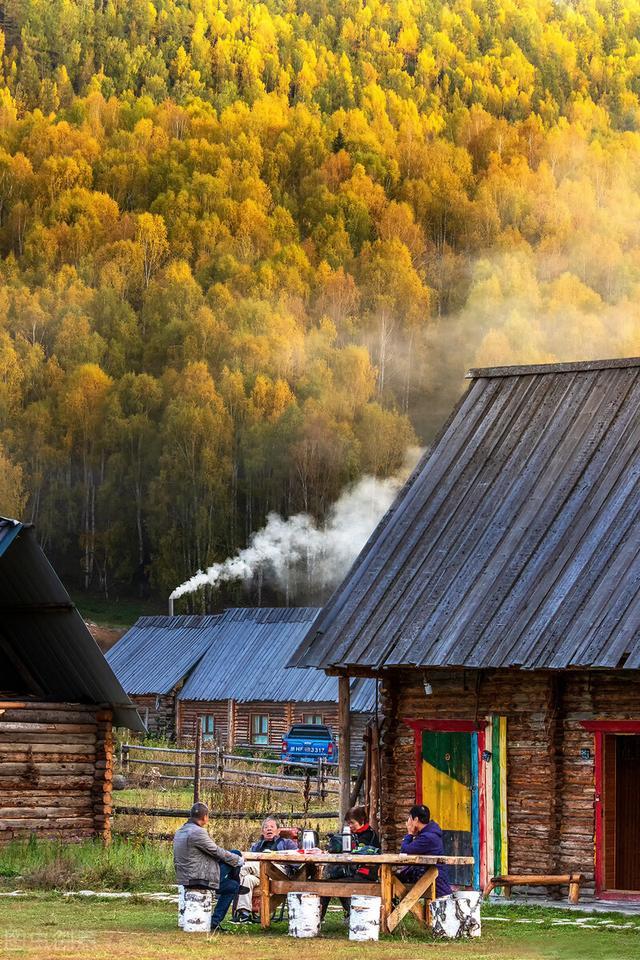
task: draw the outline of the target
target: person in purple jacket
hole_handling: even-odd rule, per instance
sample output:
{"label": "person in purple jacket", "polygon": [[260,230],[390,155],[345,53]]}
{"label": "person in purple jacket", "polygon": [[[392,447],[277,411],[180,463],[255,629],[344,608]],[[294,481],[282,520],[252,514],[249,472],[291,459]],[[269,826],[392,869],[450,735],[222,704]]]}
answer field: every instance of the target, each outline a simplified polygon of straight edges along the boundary
{"label": "person in purple jacket", "polygon": [[[401,844],[400,852],[405,854],[420,855],[444,855],[443,835],[440,827],[436,822],[431,820],[429,808],[423,805],[415,805],[410,809],[407,821],[407,833]],[[400,880],[407,884],[414,884],[426,871],[428,866],[412,865],[404,868],[398,874]],[[436,897],[451,895],[452,889],[448,880],[446,865],[439,865],[436,883]]]}

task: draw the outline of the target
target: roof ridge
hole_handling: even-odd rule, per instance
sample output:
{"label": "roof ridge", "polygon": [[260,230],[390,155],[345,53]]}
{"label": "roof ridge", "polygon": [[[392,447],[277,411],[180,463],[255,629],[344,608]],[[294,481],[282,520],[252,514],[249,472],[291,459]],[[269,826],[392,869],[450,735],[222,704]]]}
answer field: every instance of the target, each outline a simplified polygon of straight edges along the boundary
{"label": "roof ridge", "polygon": [[640,357],[631,357],[629,358],[615,358],[585,361],[562,362],[543,364],[532,364],[475,368],[470,368],[464,378],[471,379],[533,375],[551,373],[566,373],[595,371],[620,368],[640,367]]}

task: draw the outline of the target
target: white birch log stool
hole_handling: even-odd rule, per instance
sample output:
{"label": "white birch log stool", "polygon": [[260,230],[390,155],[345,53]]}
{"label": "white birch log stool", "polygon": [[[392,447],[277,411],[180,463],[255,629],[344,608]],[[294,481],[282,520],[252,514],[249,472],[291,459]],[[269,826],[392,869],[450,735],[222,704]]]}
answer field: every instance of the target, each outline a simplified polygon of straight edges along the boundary
{"label": "white birch log stool", "polygon": [[434,935],[452,939],[457,939],[467,937],[479,937],[481,933],[480,900],[481,894],[475,891],[458,891],[450,895],[432,900],[429,904],[432,930]]}

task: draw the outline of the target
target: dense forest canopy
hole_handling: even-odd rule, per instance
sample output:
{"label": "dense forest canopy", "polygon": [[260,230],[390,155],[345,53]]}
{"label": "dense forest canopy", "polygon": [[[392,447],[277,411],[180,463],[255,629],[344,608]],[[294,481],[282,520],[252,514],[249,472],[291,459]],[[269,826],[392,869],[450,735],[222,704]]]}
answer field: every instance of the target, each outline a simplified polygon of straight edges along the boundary
{"label": "dense forest canopy", "polygon": [[34,520],[49,554],[66,574],[91,589],[148,582],[162,592],[242,545],[270,511],[324,513],[346,484],[366,472],[384,478],[399,468],[407,445],[428,440],[460,390],[465,366],[640,354],[640,0],[370,0],[5,0],[0,3],[0,511]]}

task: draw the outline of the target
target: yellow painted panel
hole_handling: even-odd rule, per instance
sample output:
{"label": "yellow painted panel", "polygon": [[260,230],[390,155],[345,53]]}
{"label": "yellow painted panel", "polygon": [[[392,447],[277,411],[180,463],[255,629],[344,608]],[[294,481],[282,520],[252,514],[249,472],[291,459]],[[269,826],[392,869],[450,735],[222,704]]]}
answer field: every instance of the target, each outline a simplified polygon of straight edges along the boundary
{"label": "yellow painted panel", "polygon": [[436,821],[443,830],[458,831],[471,831],[471,792],[469,787],[450,777],[427,762],[423,760],[422,769],[422,793],[423,801],[430,810],[432,819]]}

